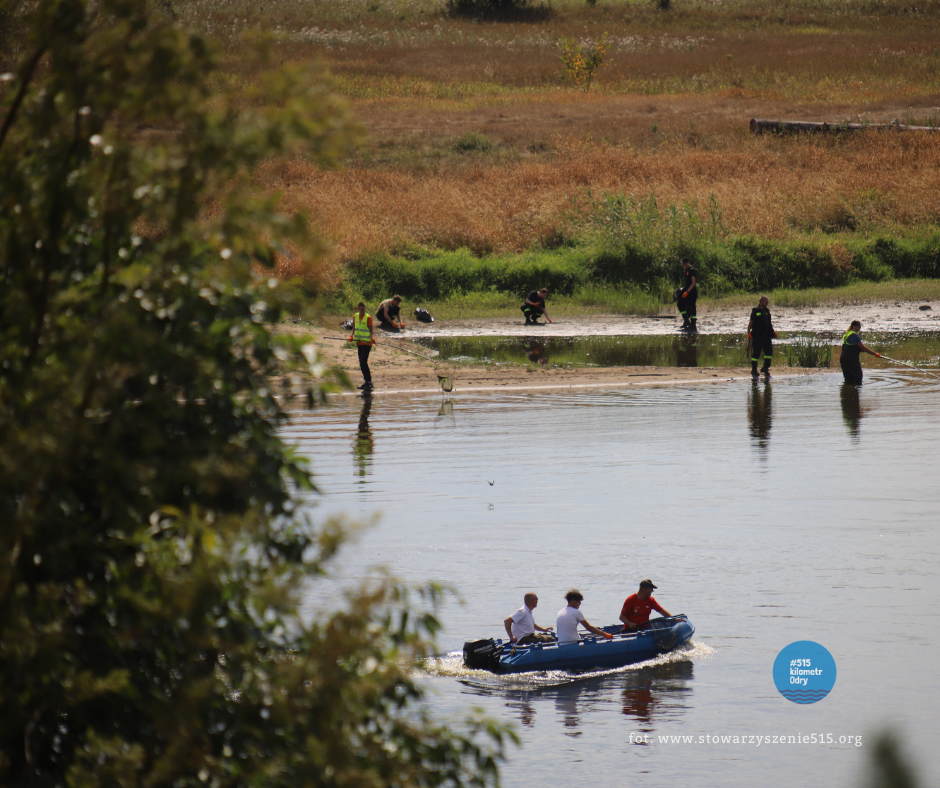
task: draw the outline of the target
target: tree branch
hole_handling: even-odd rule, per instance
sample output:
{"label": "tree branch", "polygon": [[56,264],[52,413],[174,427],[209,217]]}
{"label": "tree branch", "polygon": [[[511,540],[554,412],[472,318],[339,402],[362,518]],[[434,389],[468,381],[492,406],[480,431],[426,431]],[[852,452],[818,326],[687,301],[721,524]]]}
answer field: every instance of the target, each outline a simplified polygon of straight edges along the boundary
{"label": "tree branch", "polygon": [[9,109],[4,118],[2,126],[0,126],[0,148],[2,148],[3,144],[24,99],[30,82],[39,63],[46,51],[47,46],[41,46],[33,55],[28,62],[23,75],[19,89]]}

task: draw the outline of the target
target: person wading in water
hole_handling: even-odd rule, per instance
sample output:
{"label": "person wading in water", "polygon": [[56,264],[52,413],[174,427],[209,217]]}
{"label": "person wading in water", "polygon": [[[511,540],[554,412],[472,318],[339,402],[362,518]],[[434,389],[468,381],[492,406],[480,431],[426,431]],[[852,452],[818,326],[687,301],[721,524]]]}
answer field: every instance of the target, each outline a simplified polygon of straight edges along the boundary
{"label": "person wading in water", "polygon": [[861,322],[856,320],[851,322],[849,330],[842,338],[843,343],[841,348],[840,363],[845,383],[856,385],[861,385],[863,380],[863,374],[860,362],[860,353],[865,352],[881,359],[880,354],[871,350],[864,345],[860,337]]}

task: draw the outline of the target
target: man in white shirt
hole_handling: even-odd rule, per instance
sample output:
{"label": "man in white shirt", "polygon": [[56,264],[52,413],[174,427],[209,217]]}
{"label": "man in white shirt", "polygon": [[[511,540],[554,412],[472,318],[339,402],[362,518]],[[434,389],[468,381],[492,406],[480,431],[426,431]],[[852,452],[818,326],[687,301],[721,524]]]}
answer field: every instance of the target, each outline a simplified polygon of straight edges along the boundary
{"label": "man in white shirt", "polygon": [[575,588],[566,593],[567,607],[559,611],[556,621],[556,628],[559,643],[579,642],[580,638],[578,627],[581,623],[589,632],[612,640],[613,635],[600,630],[589,623],[579,609],[583,599],[582,593]]}
{"label": "man in white shirt", "polygon": [[541,633],[550,633],[550,628],[543,628],[536,624],[532,612],[539,602],[536,593],[529,592],[524,595],[524,605],[504,621],[505,628],[509,636],[510,642],[522,645],[538,642],[554,642],[554,635]]}

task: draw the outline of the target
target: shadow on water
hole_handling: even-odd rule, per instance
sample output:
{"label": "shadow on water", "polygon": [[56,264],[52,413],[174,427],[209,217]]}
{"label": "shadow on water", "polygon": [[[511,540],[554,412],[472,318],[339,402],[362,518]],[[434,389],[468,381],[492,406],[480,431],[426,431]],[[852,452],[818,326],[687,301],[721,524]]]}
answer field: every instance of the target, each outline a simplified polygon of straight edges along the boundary
{"label": "shadow on water", "polygon": [[769,447],[769,441],[772,424],[773,413],[772,398],[772,385],[768,382],[761,383],[755,380],[752,384],[748,399],[748,416],[750,433],[754,446],[762,457],[766,458]]}
{"label": "shadow on water", "polygon": [[847,428],[852,439],[857,442],[860,436],[860,424],[863,414],[861,403],[860,391],[860,387],[853,384],[843,383],[840,389],[840,395],[842,415]]}
{"label": "shadow on water", "polygon": [[[655,730],[657,719],[674,716],[686,712],[692,688],[690,683],[694,676],[694,663],[689,660],[677,660],[604,675],[570,679],[543,685],[536,683],[523,687],[514,683],[502,687],[498,679],[484,683],[466,682],[464,692],[476,695],[502,697],[524,727],[534,727],[539,711],[546,712],[546,701],[554,704],[554,718],[561,724],[564,735],[577,738],[582,735],[584,722],[592,712],[618,698],[624,716],[640,724],[639,730],[649,734]],[[642,739],[632,743],[643,744]]]}
{"label": "shadow on water", "polygon": [[545,366],[548,362],[548,358],[546,348],[546,343],[543,339],[525,338],[522,344],[528,361],[539,366]]}
{"label": "shadow on water", "polygon": [[369,424],[369,419],[373,402],[371,395],[365,393],[353,444],[353,453],[355,460],[356,474],[362,481],[366,478],[371,470],[374,447],[374,436]]}
{"label": "shadow on water", "polygon": [[674,340],[675,358],[675,366],[680,367],[698,367],[698,346],[699,338],[697,334],[687,334],[678,337]]}

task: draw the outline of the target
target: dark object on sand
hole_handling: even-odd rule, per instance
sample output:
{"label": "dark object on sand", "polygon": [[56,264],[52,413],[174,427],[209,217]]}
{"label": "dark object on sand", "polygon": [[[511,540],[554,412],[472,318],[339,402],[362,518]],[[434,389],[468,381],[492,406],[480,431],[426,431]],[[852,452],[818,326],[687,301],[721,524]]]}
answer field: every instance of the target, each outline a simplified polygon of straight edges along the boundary
{"label": "dark object on sand", "polygon": [[430,323],[434,322],[434,319],[428,311],[420,307],[418,307],[414,310],[414,314],[417,320],[423,323]]}
{"label": "dark object on sand", "polygon": [[463,650],[465,667],[486,670],[496,673],[516,673],[528,671],[562,670],[576,672],[613,668],[644,661],[684,646],[691,640],[695,629],[684,615],[651,620],[647,629],[623,633],[621,624],[600,628],[614,635],[613,641],[591,636],[570,643],[538,643],[522,646],[499,640],[482,640],[466,642]]}
{"label": "dark object on sand", "polygon": [[348,330],[354,330],[354,323],[352,319],[348,319],[340,324],[341,328]]}
{"label": "dark object on sand", "polygon": [[919,305],[919,310],[924,311],[928,311],[933,309],[930,305],[921,305],[920,307]]}

